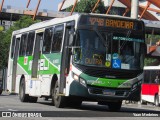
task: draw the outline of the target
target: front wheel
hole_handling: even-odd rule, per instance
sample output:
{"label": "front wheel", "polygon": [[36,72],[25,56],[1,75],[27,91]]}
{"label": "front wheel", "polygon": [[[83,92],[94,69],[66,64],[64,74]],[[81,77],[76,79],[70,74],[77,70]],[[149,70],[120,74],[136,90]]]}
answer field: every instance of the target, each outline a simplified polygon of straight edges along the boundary
{"label": "front wheel", "polygon": [[108,102],[108,107],[110,111],[119,111],[121,109],[122,101],[118,101],[116,102]]}
{"label": "front wheel", "polygon": [[20,83],[19,94],[19,98],[21,102],[28,102],[29,100],[29,95],[27,94],[25,94],[25,82],[24,77]]}
{"label": "front wheel", "polygon": [[52,90],[52,97],[53,105],[54,103],[55,107],[60,108],[62,108],[66,106],[67,101],[65,96],[59,96],[58,93],[59,85],[58,87],[58,82],[57,80],[55,86]]}
{"label": "front wheel", "polygon": [[35,97],[29,96],[29,102],[34,103],[36,103],[38,99],[38,97]]}

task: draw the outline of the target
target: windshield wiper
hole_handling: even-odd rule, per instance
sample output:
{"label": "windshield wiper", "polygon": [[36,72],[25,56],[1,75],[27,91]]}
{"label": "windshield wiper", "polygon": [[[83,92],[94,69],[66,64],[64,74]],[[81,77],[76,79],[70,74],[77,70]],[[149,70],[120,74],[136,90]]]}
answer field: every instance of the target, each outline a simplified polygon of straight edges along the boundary
{"label": "windshield wiper", "polygon": [[[127,42],[127,40],[125,40],[120,47],[119,50],[123,48]],[[126,37],[127,38],[129,38],[131,34],[131,30],[128,30]]]}

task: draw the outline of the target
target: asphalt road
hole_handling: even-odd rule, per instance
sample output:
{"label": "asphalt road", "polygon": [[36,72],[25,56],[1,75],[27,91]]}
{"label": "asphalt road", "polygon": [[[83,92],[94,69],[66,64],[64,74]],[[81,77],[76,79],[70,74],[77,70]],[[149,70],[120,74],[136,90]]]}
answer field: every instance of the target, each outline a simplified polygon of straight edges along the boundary
{"label": "asphalt road", "polygon": [[[12,116],[12,120],[17,120],[22,118],[20,117],[32,117],[29,119],[35,120],[39,120],[41,116],[42,117],[41,119],[61,119],[78,119],[76,120],[82,119],[84,120],[84,118],[88,120],[92,119],[110,119],[108,120],[116,119],[118,120],[123,119],[121,120],[129,119],[138,120],[140,116],[141,117],[145,120],[146,119],[148,120],[153,119],[157,120],[160,116],[160,107],[155,107],[155,106],[151,104],[147,105],[142,105],[138,103],[134,104],[123,104],[120,112],[111,112],[109,111],[107,106],[97,105],[97,103],[95,102],[83,102],[81,106],[78,108],[57,108],[51,104],[51,100],[46,101],[41,98],[39,98],[37,103],[24,103],[20,102],[18,97],[19,96],[15,95],[2,94],[1,96],[0,94],[0,116],[4,116],[0,118],[0,120],[3,119],[9,119],[8,115],[11,114]],[[32,118],[34,117],[39,117],[37,118]]]}

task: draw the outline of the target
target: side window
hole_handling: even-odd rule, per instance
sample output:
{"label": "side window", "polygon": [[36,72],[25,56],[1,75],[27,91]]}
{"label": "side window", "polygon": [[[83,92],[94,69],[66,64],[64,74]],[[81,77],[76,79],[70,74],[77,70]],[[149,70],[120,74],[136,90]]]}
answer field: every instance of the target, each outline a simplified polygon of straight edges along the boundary
{"label": "side window", "polygon": [[27,45],[27,34],[23,34],[21,37],[20,47],[19,56],[24,56],[26,51]]}
{"label": "side window", "polygon": [[11,53],[11,58],[13,58],[15,46],[16,37],[14,35],[12,39],[12,40]]}
{"label": "side window", "polygon": [[34,42],[35,32],[30,32],[28,36],[28,40],[26,53],[27,57],[29,55],[32,55],[33,47]]}
{"label": "side window", "polygon": [[150,83],[150,71],[149,70],[145,70],[144,73],[144,83]]}
{"label": "side window", "polygon": [[49,53],[51,49],[51,43],[53,35],[53,28],[49,28],[45,29],[44,37],[43,46],[42,53]]}
{"label": "side window", "polygon": [[50,51],[55,52],[59,52],[61,50],[62,40],[63,38],[64,26],[62,25],[58,26],[56,26],[54,30],[54,32],[52,44],[52,50]]}
{"label": "side window", "polygon": [[159,75],[159,71],[158,70],[155,70],[151,71],[151,83],[155,83],[158,84],[159,82],[160,76]]}

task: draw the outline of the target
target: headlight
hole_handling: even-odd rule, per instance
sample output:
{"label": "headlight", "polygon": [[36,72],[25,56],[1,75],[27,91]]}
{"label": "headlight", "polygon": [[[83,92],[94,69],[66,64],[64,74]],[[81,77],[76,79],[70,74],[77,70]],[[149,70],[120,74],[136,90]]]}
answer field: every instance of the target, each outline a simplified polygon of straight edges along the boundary
{"label": "headlight", "polygon": [[73,79],[77,81],[79,81],[79,76],[73,73]]}
{"label": "headlight", "polygon": [[86,87],[86,81],[84,79],[80,78],[80,83],[84,86]]}
{"label": "headlight", "polygon": [[78,82],[84,86],[86,87],[87,85],[86,86],[86,81],[83,79],[79,77],[80,76],[74,73],[72,75],[74,80]]}

